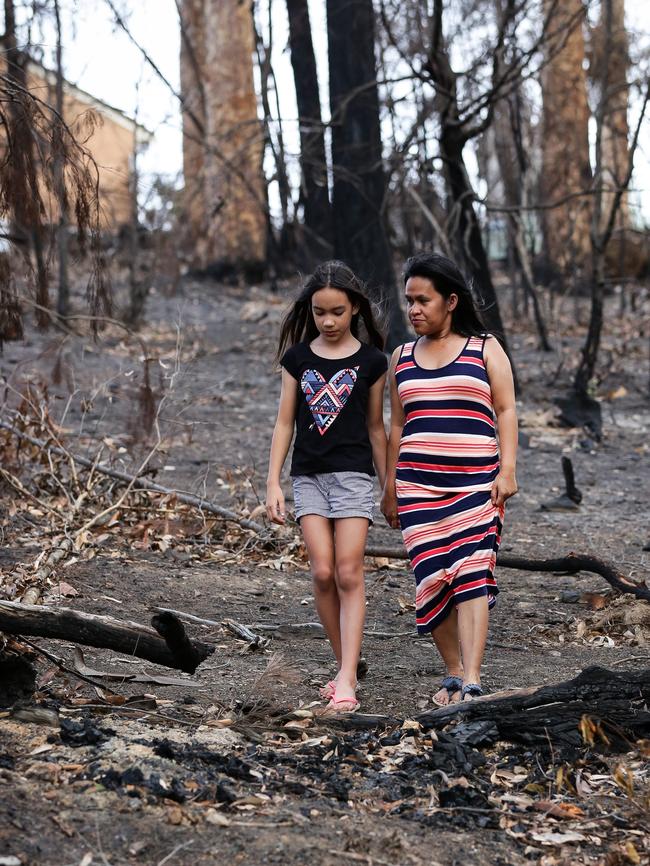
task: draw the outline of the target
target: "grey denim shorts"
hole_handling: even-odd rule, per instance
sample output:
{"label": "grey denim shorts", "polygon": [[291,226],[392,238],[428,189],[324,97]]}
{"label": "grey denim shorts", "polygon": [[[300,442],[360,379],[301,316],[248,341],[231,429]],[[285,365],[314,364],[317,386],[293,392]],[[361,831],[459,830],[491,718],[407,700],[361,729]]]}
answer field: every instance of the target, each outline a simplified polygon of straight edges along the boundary
{"label": "grey denim shorts", "polygon": [[315,514],[332,519],[355,517],[367,518],[372,525],[373,519],[373,478],[365,473],[353,471],[338,472],[296,476],[292,478],[295,507],[295,515],[297,520],[306,515]]}

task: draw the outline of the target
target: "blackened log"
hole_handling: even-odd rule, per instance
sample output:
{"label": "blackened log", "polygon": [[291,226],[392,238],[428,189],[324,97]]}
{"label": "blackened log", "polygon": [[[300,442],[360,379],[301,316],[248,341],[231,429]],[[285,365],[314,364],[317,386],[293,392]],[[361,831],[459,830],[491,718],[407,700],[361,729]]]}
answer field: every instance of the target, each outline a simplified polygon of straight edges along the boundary
{"label": "blackened log", "polygon": [[191,673],[215,650],[213,646],[197,641],[189,641],[180,620],[170,614],[158,624],[165,633],[164,639],[150,627],[129,621],[120,621],[110,617],[91,614],[67,608],[52,608],[0,600],[0,630],[11,634],[35,636],[58,639],[98,648],[106,648],[128,655],[132,655],[157,664]]}
{"label": "blackened log", "polygon": [[578,746],[585,740],[610,742],[620,746],[627,739],[647,738],[650,734],[650,713],[647,708],[650,697],[650,670],[617,672],[594,666],[583,671],[574,679],[545,686],[498,693],[463,703],[458,703],[419,715],[415,717],[425,730],[440,729],[454,721],[473,722],[491,721],[496,727],[499,738],[510,741],[536,744],[552,742],[564,745]]}
{"label": "blackened log", "polygon": [[578,505],[582,500],[582,493],[576,486],[573,465],[571,459],[566,456],[562,456],[562,468],[565,480],[566,496]]}
{"label": "blackened log", "polygon": [[[592,572],[600,575],[614,588],[622,593],[627,593],[650,602],[650,590],[643,579],[637,582],[619,572],[610,564],[589,555],[570,553],[565,556],[552,559],[533,559],[498,553],[496,566],[529,571],[554,572],[566,574],[574,574],[581,571]],[[369,546],[365,552],[365,556],[407,559],[408,555],[403,547]]]}

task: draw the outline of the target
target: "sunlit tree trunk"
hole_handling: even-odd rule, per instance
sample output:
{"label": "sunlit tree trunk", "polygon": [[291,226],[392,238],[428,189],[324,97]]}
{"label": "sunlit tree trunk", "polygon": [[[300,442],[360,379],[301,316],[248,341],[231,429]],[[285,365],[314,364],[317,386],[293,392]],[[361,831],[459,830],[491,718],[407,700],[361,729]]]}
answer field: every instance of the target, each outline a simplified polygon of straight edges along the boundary
{"label": "sunlit tree trunk", "polygon": [[584,9],[582,0],[545,0],[544,7],[546,14],[552,13],[549,29],[555,35],[545,41],[548,58],[542,74],[543,109],[542,162],[542,199],[545,203],[564,202],[556,207],[544,211],[544,240],[546,259],[563,275],[584,276],[590,251],[589,239],[591,206],[590,190],[592,179],[589,157],[588,126],[590,114],[588,102],[585,66],[585,46],[583,33]]}
{"label": "sunlit tree trunk", "polygon": [[239,0],[204,0],[206,53],[205,72],[206,143],[205,184],[207,200],[207,263],[215,274],[225,274],[240,271],[259,275],[264,268],[267,236],[266,203],[266,190],[262,167],[263,149],[263,128],[257,114],[257,101],[253,77],[254,27],[250,3]]}
{"label": "sunlit tree trunk", "polygon": [[[625,24],[625,0],[609,0],[601,3],[601,14],[599,23],[593,34],[593,46],[591,67],[593,80],[601,94],[604,103],[601,153],[603,188],[611,188],[611,193],[605,195],[604,204],[610,202],[614,192],[621,184],[627,171],[629,155],[629,129],[627,113],[629,98],[627,75],[629,64],[628,39]],[[624,194],[619,205],[618,228],[627,228],[630,224],[628,196]]]}
{"label": "sunlit tree trunk", "polygon": [[180,66],[181,93],[183,101],[183,164],[184,186],[183,200],[184,222],[184,243],[193,265],[198,266],[204,265],[207,253],[207,221],[206,200],[204,192],[205,146],[205,131],[206,125],[204,84],[205,68],[205,37],[204,0],[179,0],[179,11],[181,35]]}

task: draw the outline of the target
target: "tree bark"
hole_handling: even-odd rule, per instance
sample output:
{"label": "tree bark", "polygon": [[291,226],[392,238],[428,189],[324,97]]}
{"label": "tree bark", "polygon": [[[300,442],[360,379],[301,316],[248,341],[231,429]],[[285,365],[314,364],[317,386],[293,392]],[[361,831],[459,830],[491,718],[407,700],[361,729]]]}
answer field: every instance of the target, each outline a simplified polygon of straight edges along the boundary
{"label": "tree bark", "polygon": [[388,349],[392,348],[408,338],[408,332],[400,303],[384,218],[386,183],[382,155],[379,115],[379,104],[374,51],[374,12],[372,0],[327,0],[330,105],[332,120],[333,213],[336,256],[344,260],[367,283],[375,298],[384,307],[388,322]]}
{"label": "tree bark", "polygon": [[[601,180],[604,187],[610,191],[604,194],[604,201],[609,204],[615,191],[622,184],[627,172],[629,156],[629,128],[627,114],[629,99],[629,86],[627,79],[629,64],[628,37],[625,25],[625,0],[602,0],[599,23],[592,33],[593,46],[590,67],[591,77],[596,86],[605,105],[603,115]],[[619,230],[630,229],[630,217],[628,197],[626,192],[622,197],[619,206],[617,225]]]}
{"label": "tree bark", "polygon": [[[570,553],[565,556],[548,559],[537,559],[498,553],[496,566],[521,570],[573,574],[582,571],[592,572],[600,575],[614,588],[622,593],[628,593],[650,602],[650,590],[644,581],[637,583],[616,570],[613,566],[595,557],[589,555]],[[365,556],[407,559],[408,555],[404,547],[368,546],[365,552]]]}
{"label": "tree bark", "polygon": [[267,238],[266,187],[262,169],[262,160],[264,139],[262,125],[257,115],[257,98],[254,87],[252,58],[255,47],[251,4],[239,0],[205,0],[206,59],[204,84],[206,100],[206,147],[205,184],[207,197],[208,235],[207,262],[216,277],[242,272],[252,278],[260,278],[265,267]]}
{"label": "tree bark", "polygon": [[454,112],[444,112],[441,117],[441,125],[440,146],[450,198],[450,210],[454,213],[455,230],[450,232],[457,250],[472,281],[474,289],[479,297],[482,317],[490,332],[497,336],[510,356],[498,302],[482,237],[481,230],[474,204],[475,192],[471,184],[464,161],[463,151],[465,143],[464,136],[452,119]]}
{"label": "tree bark", "polygon": [[183,245],[186,249],[191,265],[202,268],[206,262],[206,235],[207,219],[205,189],[205,142],[206,120],[204,81],[206,60],[204,9],[204,0],[178,0],[178,10],[181,34],[180,51],[180,81],[183,112],[182,117],[183,174],[184,178],[183,209],[186,219],[183,231]]}
{"label": "tree bark", "polygon": [[[59,211],[56,232],[59,270],[59,281],[57,301],[57,311],[60,316],[65,317],[70,313],[70,290],[68,270],[68,204],[65,183],[63,155],[57,155],[54,167],[57,200]],[[56,26],[56,72],[55,103],[56,109],[60,117],[64,117],[64,82],[62,52],[62,39],[60,9],[59,0],[54,0],[54,10]]]}
{"label": "tree bark", "polygon": [[[36,300],[41,309],[36,308],[36,320],[39,327],[46,328],[50,320],[47,310],[49,306],[48,275],[45,257],[42,220],[36,202],[38,186],[37,164],[35,159],[34,136],[29,117],[23,105],[17,100],[11,99],[8,108],[9,124],[8,135],[12,167],[19,184],[24,190],[24,195],[15,197],[15,204],[12,215],[15,234],[30,242],[34,253],[35,264]],[[2,37],[6,66],[6,75],[23,91],[27,91],[26,56],[19,48],[16,35],[15,6],[13,0],[4,0],[5,31]]]}
{"label": "tree bark", "polygon": [[289,40],[298,111],[300,138],[301,196],[304,209],[304,224],[307,234],[307,245],[314,265],[320,259],[331,257],[333,248],[332,217],[329,198],[324,130],[322,118],[316,63],[314,53],[307,0],[286,0],[289,23]]}
{"label": "tree bark", "polygon": [[140,624],[86,613],[66,608],[52,608],[0,600],[0,630],[15,635],[24,635],[60,639],[98,648],[107,648],[122,653],[135,656],[157,664],[191,673],[214,651],[214,647],[197,641],[190,642],[179,619],[170,614],[158,614],[151,620],[156,630]]}
{"label": "tree bark", "polygon": [[546,14],[552,14],[550,27],[557,36],[546,41],[547,61],[542,73],[543,112],[542,125],[542,200],[549,203],[573,195],[566,204],[544,211],[543,225],[545,254],[550,267],[562,278],[575,278],[582,281],[589,276],[588,261],[590,253],[589,238],[591,214],[590,194],[592,178],[589,156],[588,125],[590,116],[585,69],[585,49],[583,33],[584,12],[582,0],[565,0],[561,3],[545,0],[544,7]]}
{"label": "tree bark", "polygon": [[[627,737],[631,740],[647,737],[650,732],[650,714],[647,710],[647,703],[650,699],[650,670],[617,672],[594,666],[586,669],[573,679],[540,687],[499,693],[467,702],[454,704],[416,717],[425,730],[443,728],[454,720],[474,722],[488,722],[494,730],[491,736],[495,739],[543,745],[550,741],[560,745],[577,746],[602,737],[620,742]],[[484,729],[482,736],[487,736],[490,731]]]}

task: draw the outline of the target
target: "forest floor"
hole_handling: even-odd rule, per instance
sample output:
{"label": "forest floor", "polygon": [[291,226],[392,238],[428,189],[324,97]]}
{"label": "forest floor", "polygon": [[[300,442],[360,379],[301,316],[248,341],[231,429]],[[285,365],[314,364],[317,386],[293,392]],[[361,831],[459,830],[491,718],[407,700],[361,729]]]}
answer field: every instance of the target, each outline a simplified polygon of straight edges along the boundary
{"label": "forest floor", "polygon": [[[114,678],[96,677],[96,688],[34,652],[43,723],[34,724],[31,701],[0,713],[0,864],[209,864],[389,864],[649,863],[647,740],[615,753],[600,743],[566,749],[493,743],[481,748],[436,738],[411,721],[374,730],[344,731],[313,716],[319,688],[334,673],[327,644],[315,629],[278,631],[265,648],[251,649],[223,624],[226,618],[255,627],[316,621],[307,563],[295,524],[275,533],[275,544],[264,544],[252,533],[164,497],[133,494],[100,526],[82,534],[73,554],[48,580],[44,602],[147,624],[157,605],[187,612],[217,624],[188,624],[189,633],[217,646],[193,677],[173,672],[176,685],[155,682],[170,671],[104,650],[83,648],[85,664]],[[114,326],[93,337],[29,331],[25,342],[7,344],[0,359],[4,385],[2,420],[14,423],[19,406],[33,436],[43,436],[43,414],[69,450],[133,472],[149,454],[148,471],[164,486],[194,492],[244,516],[261,522],[266,465],[280,382],[273,358],[287,294],[259,287],[243,291],[187,279],[175,296],[151,295],[143,345]],[[552,354],[538,351],[533,327],[523,315],[509,325],[520,384],[519,494],[508,503],[502,551],[538,559],[578,552],[605,559],[638,581],[649,571],[650,410],[648,345],[638,323],[650,317],[650,297],[642,292],[636,311],[619,314],[619,297],[609,298],[602,354],[603,439],[597,443],[582,430],[559,427],[554,397],[566,391],[584,330],[585,308],[565,298],[555,302]],[[501,592],[491,618],[483,681],[487,692],[564,681],[593,664],[621,672],[650,666],[649,604],[616,594],[595,574],[545,574],[501,568],[497,574]],[[358,692],[363,711],[409,721],[428,708],[443,671],[431,642],[414,634],[413,577],[402,559],[367,559],[367,621],[363,652],[369,669]],[[68,508],[70,473],[65,460],[55,464],[0,429],[1,463],[41,501],[26,499],[7,483],[0,487],[0,598],[18,598],[45,554],[61,540],[64,516],[75,529],[124,490],[97,483],[74,522]],[[541,510],[563,490],[561,456],[571,456],[583,501],[575,511]],[[143,433],[152,417],[143,396],[143,355],[147,356],[160,438]],[[370,544],[399,546],[399,534],[388,529],[378,510]],[[37,640],[33,642],[74,668],[73,643]],[[143,682],[116,678],[120,672],[143,675]]]}

